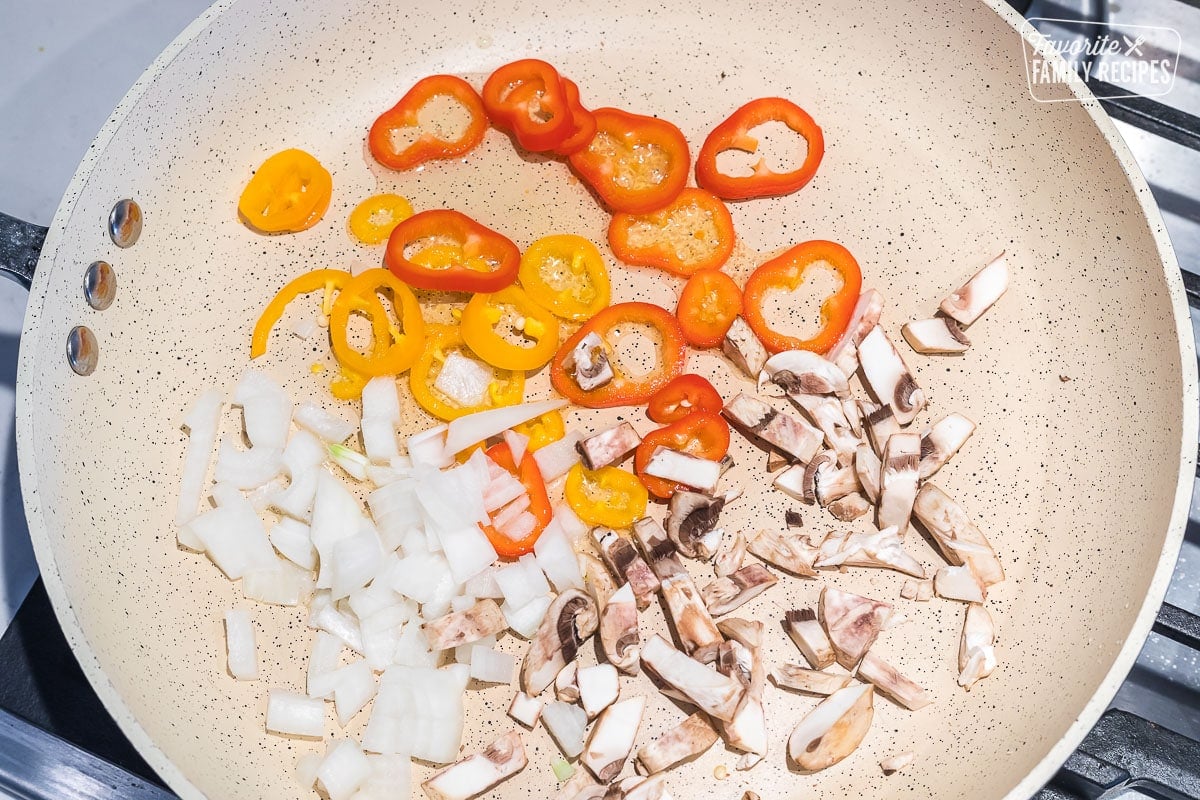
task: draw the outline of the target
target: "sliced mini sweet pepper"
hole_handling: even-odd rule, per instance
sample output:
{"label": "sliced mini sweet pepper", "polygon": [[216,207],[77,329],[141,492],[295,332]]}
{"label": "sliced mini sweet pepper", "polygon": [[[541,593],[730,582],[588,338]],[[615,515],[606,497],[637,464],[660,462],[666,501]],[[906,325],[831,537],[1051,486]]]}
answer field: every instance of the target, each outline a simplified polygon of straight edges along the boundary
{"label": "sliced mini sweet pepper", "polygon": [[412,206],[406,198],[393,194],[377,194],[369,197],[358,204],[349,216],[348,225],[351,234],[363,244],[374,245],[386,241],[392,231],[399,223],[412,216],[413,212]]}
{"label": "sliced mini sweet pepper", "polygon": [[558,346],[559,323],[556,317],[538,305],[519,286],[509,286],[497,292],[475,294],[464,308],[461,323],[462,339],[474,353],[490,365],[508,370],[535,370],[546,364],[553,356]]}
{"label": "sliced mini sweet pepper", "polygon": [[[576,404],[591,408],[644,404],[656,392],[682,373],[686,357],[686,348],[678,322],[674,316],[659,306],[641,302],[628,302],[610,306],[596,314],[561,345],[551,362],[550,372],[552,385],[559,393]],[[582,390],[575,374],[574,351],[581,340],[594,332],[604,343],[605,351],[603,355],[608,361],[613,373],[612,380],[590,390]],[[618,335],[648,329],[657,341],[657,357],[654,363],[634,375],[623,370],[612,349]]]}
{"label": "sliced mini sweet pepper", "polygon": [[589,525],[613,528],[627,528],[644,515],[648,501],[647,490],[634,474],[613,466],[605,467],[598,470],[588,470],[581,464],[576,464],[569,470],[564,487],[564,495],[568,504],[578,517]]}
{"label": "sliced mini sweet pepper", "polygon": [[563,77],[562,82],[568,105],[572,115],[572,133],[554,148],[554,152],[559,155],[568,156],[582,149],[589,143],[596,132],[597,127],[595,118],[591,111],[582,105],[577,85],[569,79]]}
{"label": "sliced mini sweet pepper", "polygon": [[735,319],[742,312],[743,304],[742,292],[730,276],[718,270],[701,270],[692,275],[684,285],[676,311],[685,339],[697,348],[707,348],[719,345]]}
{"label": "sliced mini sweet pepper", "polygon": [[531,449],[527,449],[521,460],[519,467],[514,462],[512,451],[506,442],[500,442],[487,449],[486,454],[491,460],[517,478],[525,489],[529,497],[528,511],[535,519],[534,529],[521,540],[513,540],[490,524],[479,524],[500,558],[514,559],[533,551],[536,542],[553,517],[553,511],[541,473]]}
{"label": "sliced mini sweet pepper", "polygon": [[[373,156],[380,164],[395,170],[408,170],[428,160],[454,158],[471,150],[481,142],[487,130],[488,118],[479,94],[463,79],[450,75],[435,75],[421,79],[404,95],[396,105],[379,116],[371,127],[368,137],[368,146]],[[413,141],[408,129],[421,129],[420,113],[435,97],[449,97],[466,111],[468,119],[462,131],[453,139],[447,138],[439,131],[421,130]]]}
{"label": "sliced mini sweet pepper", "polygon": [[[447,291],[495,292],[516,281],[521,253],[512,241],[455,210],[439,209],[420,212],[397,225],[390,235],[384,256],[384,265],[403,281],[416,288]],[[451,257],[443,262],[431,263],[412,258],[414,254],[431,246],[446,247]]]}
{"label": "sliced mini sweet pepper", "polygon": [[[426,328],[426,342],[424,350],[409,372],[409,383],[414,399],[424,409],[438,418],[449,421],[464,415],[497,407],[517,404],[523,400],[525,373],[494,369],[476,360],[463,341],[459,325],[430,324]],[[479,394],[478,403],[460,404],[436,386],[438,379],[451,357],[467,359],[475,364],[473,368],[489,375],[487,386]]]}
{"label": "sliced mini sweet pepper", "polygon": [[560,318],[576,321],[586,320],[607,306],[610,300],[610,283],[607,269],[599,250],[588,240],[579,236],[563,234],[544,237],[533,242],[521,257],[519,268],[519,278],[522,285],[534,301]]}
{"label": "sliced mini sweet pepper", "polygon": [[635,451],[634,465],[635,471],[643,484],[650,493],[659,498],[666,499],[681,487],[676,483],[643,473],[657,447],[665,447],[701,458],[718,461],[726,455],[730,442],[730,432],[728,424],[719,413],[705,410],[697,410],[668,425],[651,432],[645,436]]}
{"label": "sliced mini sweet pepper", "polygon": [[287,149],[271,156],[259,166],[241,194],[238,204],[239,213],[245,222],[257,230],[266,233],[296,232],[309,228],[322,218],[329,205],[332,193],[332,177],[314,156],[300,149]]}
{"label": "sliced mini sweet pepper", "polygon": [[527,436],[529,440],[527,445],[528,451],[535,451],[555,441],[562,439],[565,434],[565,423],[560,411],[552,411],[516,426],[512,429],[517,433]]}
{"label": "sliced mini sweet pepper", "polygon": [[593,111],[598,129],[587,146],[571,155],[568,160],[580,176],[614,212],[645,213],[665,207],[679,195],[686,183],[690,166],[690,155],[686,139],[678,128],[665,120],[634,114],[616,108],[602,108]]}
{"label": "sliced mini sweet pepper", "polygon": [[687,373],[673,380],[653,395],[648,403],[647,414],[651,420],[664,425],[680,420],[695,411],[705,411],[714,414],[719,414],[723,407],[723,400],[713,385],[704,377],[694,373]]}
{"label": "sliced mini sweet pepper", "polygon": [[[700,186],[727,200],[739,200],[788,194],[801,188],[813,178],[823,157],[824,143],[821,129],[807,112],[789,100],[771,97],[753,100],[741,107],[711,132],[702,145],[696,164],[696,180]],[[718,170],[717,155],[728,150],[738,150],[753,154],[757,151],[758,141],[748,133],[752,128],[772,121],[782,123],[805,140],[807,152],[801,165],[794,170],[782,173],[771,170],[761,157],[754,165],[750,176],[732,176]]]}
{"label": "sliced mini sweet pepper", "polygon": [[489,76],[482,89],[482,100],[488,116],[497,128],[512,133],[521,147],[534,152],[543,152],[555,149],[575,132],[573,111],[560,75],[552,65],[537,59],[523,59],[501,66]]}
{"label": "sliced mini sweet pepper", "polygon": [[[322,308],[323,315],[327,316],[332,305],[333,293],[342,289],[353,278],[349,272],[330,269],[318,269],[298,276],[284,286],[266,306],[253,329],[250,356],[253,360],[266,352],[271,332],[288,305],[300,295],[318,291],[325,292]],[[372,314],[375,335],[380,338],[386,333],[386,321],[381,314]]]}
{"label": "sliced mini sweet pepper", "polygon": [[[846,248],[833,241],[815,240],[796,245],[777,257],[759,266],[747,280],[743,294],[743,318],[770,352],[801,349],[823,354],[835,345],[847,328],[861,290],[862,277],[858,263]],[[808,269],[821,264],[827,265],[841,280],[841,286],[824,300],[820,308],[820,329],[807,339],[786,335],[772,328],[766,319],[764,306],[768,293],[776,291],[793,292],[802,286]]]}
{"label": "sliced mini sweet pepper", "polygon": [[[410,368],[422,353],[425,343],[425,328],[419,303],[411,290],[385,269],[372,269],[364,272],[347,283],[335,300],[331,309],[329,326],[332,350],[339,363],[354,373],[369,377],[398,374]],[[373,330],[377,330],[377,322],[382,306],[376,294],[381,292],[389,295],[394,312],[401,326],[397,329],[385,315],[387,326],[383,338],[375,334],[371,356],[365,355],[355,348],[350,340],[349,322],[351,313],[365,314],[371,321]]]}
{"label": "sliced mini sweet pepper", "polygon": [[615,255],[623,262],[636,265],[657,267],[679,275],[688,276],[702,269],[717,269],[728,260],[735,244],[734,228],[729,210],[719,198],[704,190],[690,187],[684,189],[675,200],[665,207],[653,212],[639,214],[613,213],[608,232],[608,241]]}

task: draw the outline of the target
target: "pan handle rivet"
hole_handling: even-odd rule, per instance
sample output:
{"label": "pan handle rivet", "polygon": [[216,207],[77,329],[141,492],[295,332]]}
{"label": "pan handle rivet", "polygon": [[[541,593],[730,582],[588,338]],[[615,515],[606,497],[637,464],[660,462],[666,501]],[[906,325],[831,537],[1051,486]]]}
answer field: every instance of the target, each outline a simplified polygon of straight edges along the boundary
{"label": "pan handle rivet", "polygon": [[116,287],[116,276],[112,266],[107,262],[100,260],[92,263],[88,268],[85,274],[84,285],[84,292],[86,300],[93,309],[102,311],[110,307],[115,297]]}
{"label": "pan handle rivet", "polygon": [[98,358],[98,344],[94,333],[88,328],[84,326],[75,326],[68,335],[66,353],[68,362],[73,371],[82,376],[90,375],[96,369]]}
{"label": "pan handle rivet", "polygon": [[142,226],[142,212],[137,202],[131,199],[122,199],[115,204],[110,212],[108,220],[108,231],[113,243],[122,248],[127,248],[135,244],[140,235]]}

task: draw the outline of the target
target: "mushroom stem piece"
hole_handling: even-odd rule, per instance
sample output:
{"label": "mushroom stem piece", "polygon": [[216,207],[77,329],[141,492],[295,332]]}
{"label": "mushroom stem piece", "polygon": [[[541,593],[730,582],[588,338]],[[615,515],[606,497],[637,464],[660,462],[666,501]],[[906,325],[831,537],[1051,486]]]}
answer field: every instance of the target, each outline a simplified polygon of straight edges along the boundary
{"label": "mushroom stem piece", "polygon": [[789,738],[788,751],[793,761],[802,769],[813,771],[824,769],[841,761],[858,747],[869,729],[873,716],[873,687],[868,684],[847,686],[829,696],[800,721]]}
{"label": "mushroom stem piece", "polygon": [[835,663],[836,655],[828,636],[818,619],[816,612],[809,608],[787,611],[784,621],[786,632],[812,667],[819,671]]}
{"label": "mushroom stem piece", "polygon": [[758,398],[740,394],[725,404],[722,413],[749,436],[756,437],[798,461],[805,463],[811,460],[820,448],[824,437],[822,433],[798,418],[779,411]]}
{"label": "mushroom stem piece", "polygon": [[891,775],[903,769],[912,763],[915,759],[915,753],[908,751],[901,754],[884,759],[880,761],[880,767],[885,775]]}
{"label": "mushroom stem piece", "polygon": [[984,535],[970,520],[964,509],[935,484],[925,483],[918,492],[914,505],[914,514],[931,535],[948,562],[956,567],[968,562],[987,587],[1004,581],[1004,571],[997,556]]}
{"label": "mushroom stem piece", "polygon": [[874,642],[891,612],[891,606],[886,603],[826,586],[821,593],[818,609],[818,615],[840,664],[847,669],[853,669]]}
{"label": "mushroom stem piece", "polygon": [[886,403],[864,415],[864,423],[868,439],[877,457],[882,457],[886,443],[891,436],[900,431],[900,425],[891,406]]}
{"label": "mushroom stem piece", "polygon": [[728,576],[742,567],[747,551],[747,545],[744,535],[739,531],[732,533],[725,531],[713,559],[715,571],[718,576]]}
{"label": "mushroom stem piece", "polygon": [[827,508],[836,519],[847,522],[852,521],[868,513],[871,508],[870,502],[861,494],[856,491],[830,503]]}
{"label": "mushroom stem piece", "polygon": [[915,352],[930,355],[960,354],[969,349],[971,342],[962,331],[957,322],[952,319],[944,317],[936,317],[906,323],[901,330],[903,336]]}
{"label": "mushroom stem piece", "polygon": [[863,658],[856,673],[859,678],[873,684],[881,692],[909,710],[917,711],[931,702],[924,689],[901,673],[894,667],[873,653],[867,653]]}
{"label": "mushroom stem piece", "polygon": [[522,689],[531,696],[536,696],[547,688],[567,663],[574,660],[582,643],[595,632],[599,619],[596,604],[590,596],[576,589],[569,589],[558,596],[551,605],[536,634],[524,659],[521,674]]}
{"label": "mushroom stem piece", "polygon": [[959,648],[958,663],[960,672],[958,683],[969,691],[976,682],[989,676],[997,665],[994,649],[995,631],[991,617],[984,607],[978,604],[972,604],[967,607],[965,622]]}
{"label": "mushroom stem piece", "polygon": [[508,624],[498,604],[492,599],[482,599],[464,611],[450,613],[420,625],[431,650],[435,652],[448,649],[498,633],[506,629]]}
{"label": "mushroom stem piece", "polygon": [[817,555],[816,548],[808,546],[802,536],[769,529],[765,529],[758,532],[750,541],[748,547],[750,552],[767,562],[797,576],[811,577],[816,575],[813,565]]}
{"label": "mushroom stem piece", "polygon": [[614,667],[628,674],[637,673],[640,651],[640,637],[638,623],[638,612],[631,585],[627,583],[614,593],[600,614],[599,635],[605,656]]}
{"label": "mushroom stem piece", "polygon": [[609,706],[600,716],[588,739],[579,761],[602,783],[610,782],[620,773],[633,746],[645,708],[646,697],[639,695]]}
{"label": "mushroom stem piece", "polygon": [[973,433],[976,427],[975,423],[961,414],[953,413],[941,419],[925,432],[921,441],[921,458],[919,470],[920,478],[924,480],[932,476],[953,457]]}
{"label": "mushroom stem piece", "polygon": [[963,285],[944,299],[939,306],[941,311],[965,327],[973,323],[994,304],[1006,290],[1009,282],[1009,271],[1004,252],[986,265]]}
{"label": "mushroom stem piece", "polygon": [[[847,466],[852,464],[855,450],[860,443],[859,435],[854,431],[851,423],[847,418],[844,403],[832,397],[824,397],[807,394],[789,396],[793,403],[803,410],[813,422],[824,434],[826,445],[835,452],[839,466]],[[851,403],[853,407],[857,410],[857,404]]]}
{"label": "mushroom stem piece", "polygon": [[921,438],[917,433],[894,433],[888,438],[882,459],[882,470],[880,474],[880,491],[877,513],[877,525],[880,529],[895,528],[898,535],[902,540],[907,532],[917,491],[921,445]]}
{"label": "mushroom stem piece", "polygon": [[613,427],[579,441],[576,446],[586,467],[595,470],[620,462],[640,444],[641,438],[629,422],[622,422]]}
{"label": "mushroom stem piece", "polygon": [[640,554],[631,540],[608,528],[597,528],[592,531],[593,538],[606,564],[619,581],[623,579],[630,584],[636,599],[639,610],[647,608],[659,586],[659,580],[647,562]]}
{"label": "mushroom stem piece", "polygon": [[583,391],[590,391],[610,382],[615,376],[607,354],[607,344],[596,332],[590,332],[580,340],[568,358],[565,365],[568,372]]}
{"label": "mushroom stem piece", "polygon": [[508,711],[509,716],[526,727],[532,729],[537,723],[545,702],[537,698],[531,697],[524,692],[518,691],[514,696]]}
{"label": "mushroom stem piece", "polygon": [[926,397],[923,391],[916,383],[903,359],[879,325],[869,332],[859,346],[859,357],[866,384],[878,401],[891,406],[898,422],[901,426],[909,424],[926,403]]}
{"label": "mushroom stem piece", "polygon": [[778,686],[810,694],[827,696],[849,685],[853,679],[851,675],[839,675],[817,670],[808,669],[792,663],[784,663],[775,667],[775,682]]}
{"label": "mushroom stem piece", "polygon": [[719,738],[716,731],[702,712],[696,712],[675,727],[671,728],[656,740],[641,747],[637,752],[637,759],[648,774],[655,774],[666,770],[687,759],[707,751]]}
{"label": "mushroom stem piece", "polygon": [[970,603],[982,603],[987,597],[987,587],[968,563],[960,566],[945,566],[938,570],[934,577],[934,592],[940,597]]}
{"label": "mushroom stem piece", "polygon": [[882,463],[879,457],[871,446],[864,444],[856,448],[854,467],[864,494],[870,502],[877,503],[880,498]]}
{"label": "mushroom stem piece", "polygon": [[[829,538],[822,546],[822,555],[815,563],[815,567],[828,567],[841,565],[892,569],[919,578],[925,578],[925,568],[912,556],[904,550],[895,528],[886,528],[874,533],[853,533],[837,539]],[[836,550],[829,554],[825,554],[825,545],[836,544]]]}
{"label": "mushroom stem piece", "polygon": [[738,316],[733,321],[722,342],[722,352],[743,372],[753,380],[757,378],[766,363],[768,356],[766,349],[743,318]]}
{"label": "mushroom stem piece", "polygon": [[526,766],[527,761],[520,732],[514,730],[491,743],[484,751],[457,762],[437,772],[421,785],[432,800],[465,800],[478,795],[521,771]]}
{"label": "mushroom stem piece", "polygon": [[731,612],[760,594],[777,582],[776,577],[761,564],[750,564],[725,577],[719,577],[701,589],[701,595],[711,615],[717,617]]}
{"label": "mushroom stem piece", "polygon": [[688,697],[691,702],[703,711],[716,718],[727,722],[733,719],[744,691],[740,682],[711,669],[676,649],[660,636],[656,635],[644,645],[641,663],[665,683]]}
{"label": "mushroom stem piece", "polygon": [[783,389],[788,396],[803,395],[836,395],[840,397],[850,395],[847,377],[833,362],[812,351],[801,350],[779,352],[768,359],[758,377],[758,386],[761,394],[768,383],[773,383]]}
{"label": "mushroom stem piece", "polygon": [[858,369],[857,348],[869,331],[876,327],[881,315],[884,303],[884,299],[880,293],[872,288],[860,294],[846,331],[838,342],[826,355],[827,359],[837,364],[849,379]]}

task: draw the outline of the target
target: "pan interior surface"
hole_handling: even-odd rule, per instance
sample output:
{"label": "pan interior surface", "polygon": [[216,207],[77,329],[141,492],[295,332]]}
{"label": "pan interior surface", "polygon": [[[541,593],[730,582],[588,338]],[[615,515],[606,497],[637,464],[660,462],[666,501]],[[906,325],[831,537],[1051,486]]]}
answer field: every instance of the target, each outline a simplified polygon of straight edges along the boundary
{"label": "pan interior surface", "polygon": [[[299,610],[249,605],[205,558],[177,550],[172,520],[185,443],[179,424],[192,398],[209,385],[230,389],[246,365],[251,325],[273,292],[302,270],[379,263],[380,250],[355,244],[345,231],[349,211],[367,194],[395,190],[420,209],[454,207],[525,246],[543,234],[571,232],[603,244],[608,217],[561,162],[517,155],[504,135],[491,130],[481,150],[409,175],[374,165],[362,144],[367,126],[420,76],[449,71],[479,83],[494,67],[520,56],[544,57],[580,85],[585,103],[663,116],[683,129],[695,153],[706,132],[749,98],[779,94],[804,106],[825,130],[826,156],[812,185],[789,197],[734,205],[740,243],[728,269],[740,277],[785,246],[808,239],[836,239],[857,255],[867,285],[886,296],[885,329],[897,342],[902,322],[929,316],[944,295],[1002,250],[1014,273],[1008,295],[969,332],[974,345],[961,359],[904,355],[931,401],[918,426],[958,410],[980,424],[975,436],[935,481],[963,503],[1000,553],[1009,577],[988,598],[999,632],[997,673],[967,694],[954,684],[962,606],[900,600],[900,574],[860,570],[780,583],[739,615],[776,621],[785,609],[813,604],[825,583],[892,602],[909,620],[884,634],[878,652],[930,691],[935,702],[915,714],[879,698],[872,730],[856,755],[816,776],[794,773],[784,764],[784,740],[813,700],[767,687],[773,752],[757,769],[715,781],[714,768],[737,761],[719,746],[667,777],[669,792],[737,799],[749,788],[764,797],[1004,798],[1047,757],[1110,679],[1148,593],[1162,592],[1160,562],[1178,547],[1177,488],[1183,441],[1192,442],[1195,386],[1163,268],[1175,269],[1156,213],[1147,219],[1140,182],[1079,103],[1038,104],[1026,93],[1021,38],[985,4],[891,0],[863,9],[853,4],[603,3],[531,8],[449,1],[422,5],[362,1],[340,5],[243,1],[211,16],[122,106],[68,193],[41,264],[23,345],[19,421],[23,483],[41,566],[67,633],[104,701],[149,760],[183,797],[305,798],[293,775],[296,758],[320,743],[266,736],[262,720],[269,686],[301,690],[312,633]],[[335,177],[334,199],[323,222],[304,233],[264,238],[236,221],[236,200],[252,169],[286,146],[314,153]],[[295,398],[337,407],[311,363],[330,364],[324,346],[277,334],[263,365]],[[785,497],[764,487],[764,457],[735,437],[734,457],[748,494],[725,512],[724,523],[749,531],[782,523]],[[239,684],[225,670],[222,613],[248,604],[258,626],[261,680]],[[470,692],[465,751],[475,751],[509,727],[507,686]],[[553,791],[556,748],[540,728],[526,737],[529,766],[494,796],[544,796]],[[654,271],[617,267],[605,248],[614,276],[614,300],[647,300],[673,308],[679,282]],[[103,232],[109,207],[119,198],[136,197],[145,215],[139,243],[119,251]],[[121,288],[111,309],[88,311],[80,290],[83,269],[97,258],[114,264]],[[99,367],[88,379],[71,374],[62,355],[66,333],[76,324],[90,325],[99,340]],[[717,355],[692,357],[726,397],[750,387]],[[655,694],[638,742],[676,725],[686,714]],[[768,628],[767,665],[800,657],[777,626]],[[885,778],[878,760],[912,749],[916,765]],[[576,426],[606,425],[628,410],[574,415]],[[929,545],[910,533],[909,549],[929,567],[941,563]],[[360,737],[364,714],[343,733],[330,721],[329,733]],[[832,518],[808,510],[805,524],[824,525]],[[431,423],[411,409],[413,431]]]}

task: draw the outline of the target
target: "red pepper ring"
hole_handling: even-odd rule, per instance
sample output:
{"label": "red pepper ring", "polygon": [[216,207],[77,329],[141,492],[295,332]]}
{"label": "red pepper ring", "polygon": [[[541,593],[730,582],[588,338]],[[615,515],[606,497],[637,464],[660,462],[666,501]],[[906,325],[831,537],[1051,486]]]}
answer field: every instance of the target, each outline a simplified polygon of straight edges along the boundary
{"label": "red pepper ring", "polygon": [[573,132],[553,150],[558,155],[568,156],[586,147],[594,136],[597,129],[595,115],[581,104],[579,90],[576,84],[568,78],[562,77],[562,84],[572,116]]}
{"label": "red pepper ring", "polygon": [[561,77],[552,65],[537,59],[523,59],[501,66],[489,76],[482,89],[482,101],[488,116],[496,127],[512,133],[523,148],[532,152],[545,152],[555,148],[574,132],[573,115]]}
{"label": "red pepper ring", "polygon": [[[797,105],[784,98],[759,98],[744,105],[712,131],[704,141],[696,162],[696,178],[698,185],[726,200],[740,200],[788,194],[797,191],[813,178],[823,157],[824,143],[822,131],[809,114]],[[761,158],[754,166],[752,175],[734,177],[718,171],[716,160],[719,153],[729,150],[740,150],[752,154],[757,151],[758,141],[748,134],[751,129],[768,121],[781,122],[807,142],[807,153],[803,162],[796,170],[780,173],[771,170]]]}
{"label": "red pepper ring", "polygon": [[675,422],[696,411],[702,411],[719,414],[723,407],[723,400],[713,385],[703,376],[693,373],[687,373],[673,380],[651,397],[647,409],[647,415],[651,420],[660,424],[667,424]]}
{"label": "red pepper ring", "polygon": [[[438,209],[418,213],[400,223],[391,232],[384,255],[384,265],[401,280],[416,288],[443,291],[496,292],[516,281],[520,260],[520,251],[512,241],[455,210]],[[410,261],[405,250],[423,240],[444,245],[448,240],[462,249],[464,263],[456,263],[444,269],[435,269]],[[490,272],[471,268],[465,261],[481,258],[492,265]]]}
{"label": "red pepper ring", "polygon": [[730,442],[730,427],[719,413],[705,410],[696,410],[666,426],[648,433],[636,449],[634,459],[634,470],[649,493],[661,499],[668,499],[678,490],[684,487],[671,481],[645,474],[645,470],[655,450],[661,446],[713,461],[720,461],[727,453]]}
{"label": "red pepper ring", "polygon": [[488,523],[479,523],[480,526],[500,558],[515,559],[532,551],[537,540],[551,520],[553,512],[544,481],[532,451],[526,450],[519,465],[514,462],[512,452],[507,443],[502,441],[488,448],[486,455],[502,468],[518,478],[528,494],[530,501],[529,511],[535,519],[535,527],[524,539],[513,541]]}
{"label": "red pepper ring", "polygon": [[[450,75],[434,75],[422,79],[409,89],[396,105],[379,116],[372,125],[368,137],[368,146],[374,158],[385,167],[396,170],[407,170],[427,160],[453,158],[468,152],[482,141],[488,126],[487,114],[479,94],[463,79]],[[428,131],[422,132],[413,143],[400,150],[396,148],[393,134],[401,128],[418,128],[420,111],[429,101],[438,96],[450,97],[465,108],[470,116],[467,126],[457,140],[443,139]]]}
{"label": "red pepper ring", "polygon": [[[670,312],[658,306],[642,302],[628,302],[613,305],[599,311],[562,344],[550,363],[551,383],[555,390],[575,404],[590,408],[603,408],[625,405],[639,405],[646,402],[658,391],[682,373],[686,358],[686,346],[678,322]],[[610,353],[606,353],[615,376],[610,381],[589,391],[584,391],[574,379],[573,355],[576,345],[591,332],[607,342],[606,334],[619,326],[628,324],[649,326],[658,333],[660,339],[657,365],[650,372],[636,377],[623,375]]]}
{"label": "red pepper ring", "polygon": [[639,214],[660,209],[677,199],[686,184],[690,167],[690,154],[685,136],[676,126],[666,120],[634,114],[616,108],[601,108],[593,111],[598,131],[586,146],[569,157],[570,165],[612,211]]}
{"label": "red pepper ring", "polygon": [[[832,241],[814,240],[796,245],[777,257],[759,266],[746,281],[743,297],[743,318],[770,352],[801,349],[824,354],[836,344],[847,328],[860,294],[862,280],[859,265],[851,253],[843,246]],[[763,306],[767,293],[772,290],[794,291],[804,283],[806,271],[812,264],[826,262],[842,278],[842,286],[823,301],[820,312],[821,328],[814,336],[804,340],[775,331],[766,321]]]}

